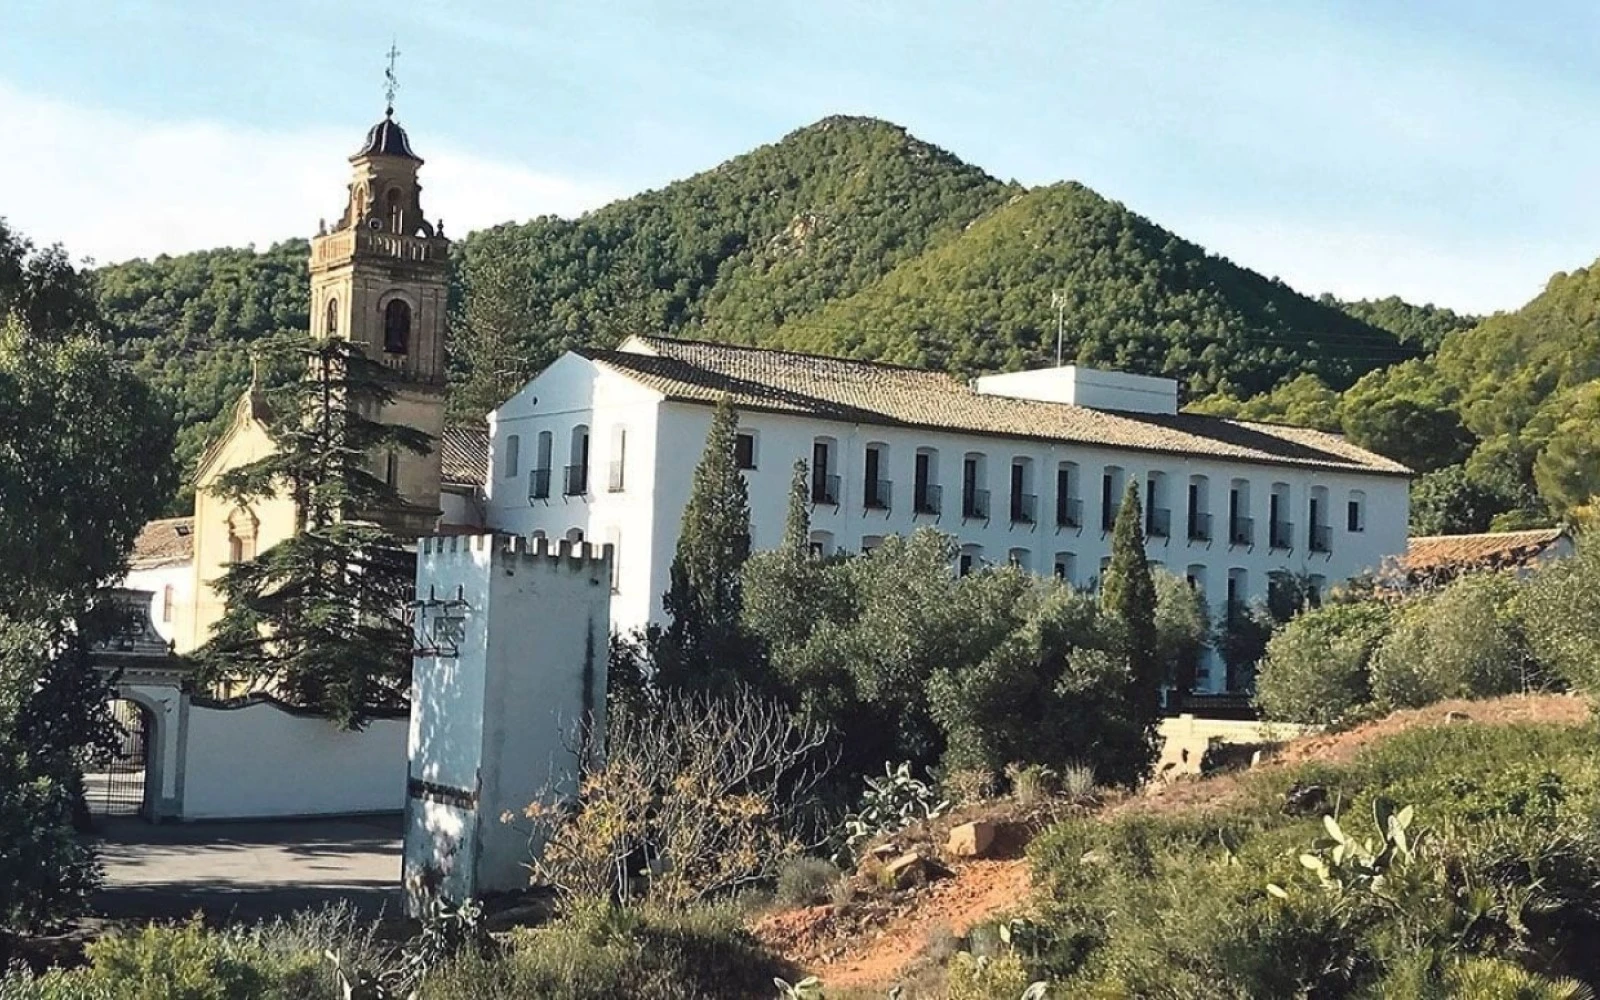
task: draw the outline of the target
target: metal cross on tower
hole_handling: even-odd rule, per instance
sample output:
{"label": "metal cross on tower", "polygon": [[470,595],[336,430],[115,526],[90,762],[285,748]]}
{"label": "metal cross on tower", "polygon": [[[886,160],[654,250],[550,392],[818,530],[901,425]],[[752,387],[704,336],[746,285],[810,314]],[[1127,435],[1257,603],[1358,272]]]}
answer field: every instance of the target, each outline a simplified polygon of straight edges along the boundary
{"label": "metal cross on tower", "polygon": [[396,43],[392,41],[390,49],[387,54],[388,64],[385,73],[386,116],[392,117],[394,109],[394,100],[398,85],[395,70],[396,61],[400,54]]}

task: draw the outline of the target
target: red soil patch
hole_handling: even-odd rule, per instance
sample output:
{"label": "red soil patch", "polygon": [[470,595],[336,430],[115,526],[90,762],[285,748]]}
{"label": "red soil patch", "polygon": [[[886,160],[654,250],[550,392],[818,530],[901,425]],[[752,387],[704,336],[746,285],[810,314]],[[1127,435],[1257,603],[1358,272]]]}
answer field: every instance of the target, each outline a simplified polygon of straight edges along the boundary
{"label": "red soil patch", "polygon": [[[931,933],[942,928],[960,937],[981,922],[1026,905],[1030,887],[1028,862],[1021,858],[956,864],[955,876],[898,899],[865,901],[848,907],[818,906],[768,915],[753,930],[769,948],[806,967],[833,990],[890,985],[923,954]],[[1373,743],[1409,729],[1436,725],[1537,723],[1578,726],[1593,718],[1591,701],[1569,695],[1531,695],[1480,701],[1449,701],[1414,710],[1402,711],[1343,732],[1312,735],[1289,742],[1260,768],[1289,767],[1309,761],[1348,762]],[[1102,815],[1144,810],[1165,811],[1207,810],[1223,806],[1240,794],[1244,771],[1205,779],[1173,782],[1106,804]]]}

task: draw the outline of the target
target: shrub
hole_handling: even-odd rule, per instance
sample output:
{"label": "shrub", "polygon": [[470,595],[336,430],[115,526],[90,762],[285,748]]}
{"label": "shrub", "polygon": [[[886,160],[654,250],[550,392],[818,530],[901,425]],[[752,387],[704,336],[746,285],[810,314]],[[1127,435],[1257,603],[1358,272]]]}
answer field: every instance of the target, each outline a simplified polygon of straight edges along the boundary
{"label": "shrub", "polygon": [[790,858],[780,869],[777,877],[775,894],[778,903],[791,907],[810,906],[828,902],[841,875],[839,868],[831,862],[821,858],[806,856]]}
{"label": "shrub", "polygon": [[1438,595],[1405,608],[1373,654],[1371,667],[1373,695],[1394,707],[1418,707],[1450,697],[1486,697],[1518,691],[1539,684],[1534,663],[1512,604],[1518,590],[1517,580],[1507,574],[1483,573],[1464,576],[1452,582]]}
{"label": "shrub", "polygon": [[1586,535],[1580,538],[1577,551],[1571,558],[1550,563],[1538,570],[1524,586],[1517,602],[1517,611],[1523,622],[1533,653],[1554,674],[1572,686],[1593,693],[1600,690],[1600,599],[1600,547]]}
{"label": "shrub", "polygon": [[929,783],[914,776],[910,762],[902,762],[897,766],[886,764],[882,778],[868,778],[857,809],[845,818],[840,835],[842,842],[839,857],[849,859],[872,839],[897,832],[916,822],[936,818],[948,810],[949,802],[940,798]]}
{"label": "shrub", "polygon": [[133,934],[107,936],[90,944],[87,950],[92,966],[86,980],[118,1000],[249,1000],[266,996],[271,982],[285,969],[269,968],[263,956],[236,939],[207,930],[197,917],[186,924],[170,926],[150,925]]}
{"label": "shrub", "polygon": [[1013,954],[1004,954],[991,958],[975,958],[969,953],[957,953],[951,961],[947,976],[947,997],[951,1000],[1017,1000],[1025,995],[1032,981],[1020,958]]}
{"label": "shrub", "polygon": [[1391,626],[1392,610],[1386,605],[1374,602],[1329,605],[1301,613],[1276,632],[1268,643],[1257,673],[1255,703],[1269,719],[1326,726],[1335,722],[1371,698],[1369,666],[1373,651]]}
{"label": "shrub", "polygon": [[1014,763],[1007,766],[1006,775],[1011,784],[1012,793],[1019,804],[1026,806],[1036,804],[1053,796],[1059,787],[1059,780],[1055,770],[1040,764],[1028,764]]}

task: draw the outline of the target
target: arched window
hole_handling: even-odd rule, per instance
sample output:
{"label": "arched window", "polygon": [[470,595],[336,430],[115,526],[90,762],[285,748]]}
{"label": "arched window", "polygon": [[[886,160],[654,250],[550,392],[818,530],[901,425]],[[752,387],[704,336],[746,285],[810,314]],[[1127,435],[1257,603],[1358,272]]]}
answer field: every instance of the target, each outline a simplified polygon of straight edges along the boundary
{"label": "arched window", "polygon": [[409,303],[397,298],[389,301],[384,310],[384,349],[387,353],[404,354],[408,352],[412,318]]}
{"label": "arched window", "polygon": [[169,584],[162,587],[161,622],[170,624],[173,620],[175,601],[175,588]]}
{"label": "arched window", "polygon": [[330,338],[336,336],[338,332],[338,303],[336,299],[330,298],[325,311],[325,335]]}
{"label": "arched window", "polygon": [[398,188],[391,188],[386,194],[386,210],[389,231],[398,234],[403,234],[404,213],[402,206],[402,195]]}

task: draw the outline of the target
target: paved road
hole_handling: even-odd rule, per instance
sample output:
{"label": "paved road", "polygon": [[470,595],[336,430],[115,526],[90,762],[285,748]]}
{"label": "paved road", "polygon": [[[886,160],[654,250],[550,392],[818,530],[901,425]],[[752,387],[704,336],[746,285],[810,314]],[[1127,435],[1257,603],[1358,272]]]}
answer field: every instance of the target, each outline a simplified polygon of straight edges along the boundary
{"label": "paved road", "polygon": [[104,887],[95,900],[96,908],[109,918],[180,918],[201,910],[212,921],[227,918],[254,920],[343,899],[369,915],[400,913],[400,817],[329,820],[149,825],[135,820],[106,820],[100,847],[106,875]]}

